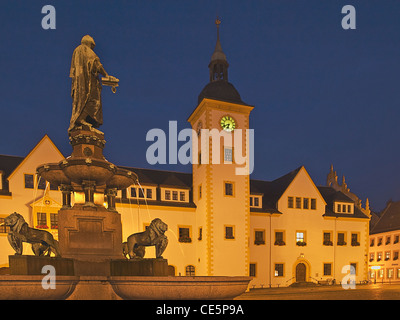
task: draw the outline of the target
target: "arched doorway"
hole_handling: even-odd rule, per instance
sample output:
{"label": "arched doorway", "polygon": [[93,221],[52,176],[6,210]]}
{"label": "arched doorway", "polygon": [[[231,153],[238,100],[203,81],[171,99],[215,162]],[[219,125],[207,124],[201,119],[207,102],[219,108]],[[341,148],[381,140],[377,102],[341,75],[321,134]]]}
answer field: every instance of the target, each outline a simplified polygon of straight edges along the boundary
{"label": "arched doorway", "polygon": [[302,263],[298,263],[296,267],[296,282],[305,282],[306,280],[307,269],[305,264],[301,262]]}

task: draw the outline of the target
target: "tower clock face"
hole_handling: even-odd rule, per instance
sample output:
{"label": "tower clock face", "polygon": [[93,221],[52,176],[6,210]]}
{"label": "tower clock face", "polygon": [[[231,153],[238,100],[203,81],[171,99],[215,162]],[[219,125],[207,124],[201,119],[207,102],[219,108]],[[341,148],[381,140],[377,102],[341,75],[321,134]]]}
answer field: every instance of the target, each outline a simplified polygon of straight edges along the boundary
{"label": "tower clock face", "polygon": [[228,116],[223,116],[220,122],[220,124],[222,129],[229,132],[233,131],[236,127],[236,125],[235,121],[232,117]]}

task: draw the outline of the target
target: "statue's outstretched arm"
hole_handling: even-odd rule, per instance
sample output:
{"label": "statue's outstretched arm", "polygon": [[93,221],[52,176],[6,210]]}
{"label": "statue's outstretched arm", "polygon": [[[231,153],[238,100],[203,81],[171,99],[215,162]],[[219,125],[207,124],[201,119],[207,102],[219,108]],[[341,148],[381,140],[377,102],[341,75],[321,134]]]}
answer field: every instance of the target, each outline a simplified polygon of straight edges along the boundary
{"label": "statue's outstretched arm", "polygon": [[102,64],[100,64],[99,69],[99,73],[105,77],[108,77],[108,74],[105,70]]}

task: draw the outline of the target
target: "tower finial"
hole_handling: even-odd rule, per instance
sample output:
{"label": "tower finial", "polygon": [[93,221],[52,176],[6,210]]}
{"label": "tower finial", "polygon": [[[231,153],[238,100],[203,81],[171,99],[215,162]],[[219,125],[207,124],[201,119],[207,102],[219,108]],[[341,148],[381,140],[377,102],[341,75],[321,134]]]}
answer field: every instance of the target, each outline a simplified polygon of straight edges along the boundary
{"label": "tower finial", "polygon": [[[219,26],[220,28],[221,21],[219,17],[218,18],[218,14],[215,21],[215,22],[217,29],[217,45],[219,44],[220,46]],[[222,47],[221,50],[222,52]]]}
{"label": "tower finial", "polygon": [[217,15],[215,22],[217,29],[217,40],[214,52],[212,55],[211,60],[209,65],[210,73],[210,82],[222,80],[228,81],[228,72],[227,70],[229,66],[225,55],[222,49],[220,41],[220,37],[219,30],[221,22],[220,18]]}
{"label": "tower finial", "polygon": [[217,25],[217,29],[221,23],[221,21],[218,15],[217,15],[215,23]]}

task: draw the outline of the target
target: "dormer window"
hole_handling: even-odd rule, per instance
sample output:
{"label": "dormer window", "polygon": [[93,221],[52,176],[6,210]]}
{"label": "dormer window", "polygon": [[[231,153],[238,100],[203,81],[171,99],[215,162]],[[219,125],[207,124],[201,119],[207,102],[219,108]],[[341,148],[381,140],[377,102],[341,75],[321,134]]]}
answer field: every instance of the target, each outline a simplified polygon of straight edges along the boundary
{"label": "dormer window", "polygon": [[189,202],[189,190],[175,189],[166,188],[162,188],[161,193],[161,200],[164,201],[183,202]]}
{"label": "dormer window", "polygon": [[260,195],[261,196],[255,195],[253,196],[254,195],[250,196],[250,207],[253,208],[261,208],[262,206],[262,196]]}
{"label": "dormer window", "polygon": [[128,194],[130,198],[141,199],[152,200],[156,200],[155,197],[153,197],[156,193],[156,187],[150,186],[141,186],[143,187],[135,186],[131,186],[128,190]]}
{"label": "dormer window", "polygon": [[0,171],[0,190],[4,189],[3,188],[3,173],[4,172]]}
{"label": "dormer window", "polygon": [[334,209],[335,213],[339,213],[352,214],[354,213],[354,205],[353,203],[349,203],[335,202],[334,205]]}

